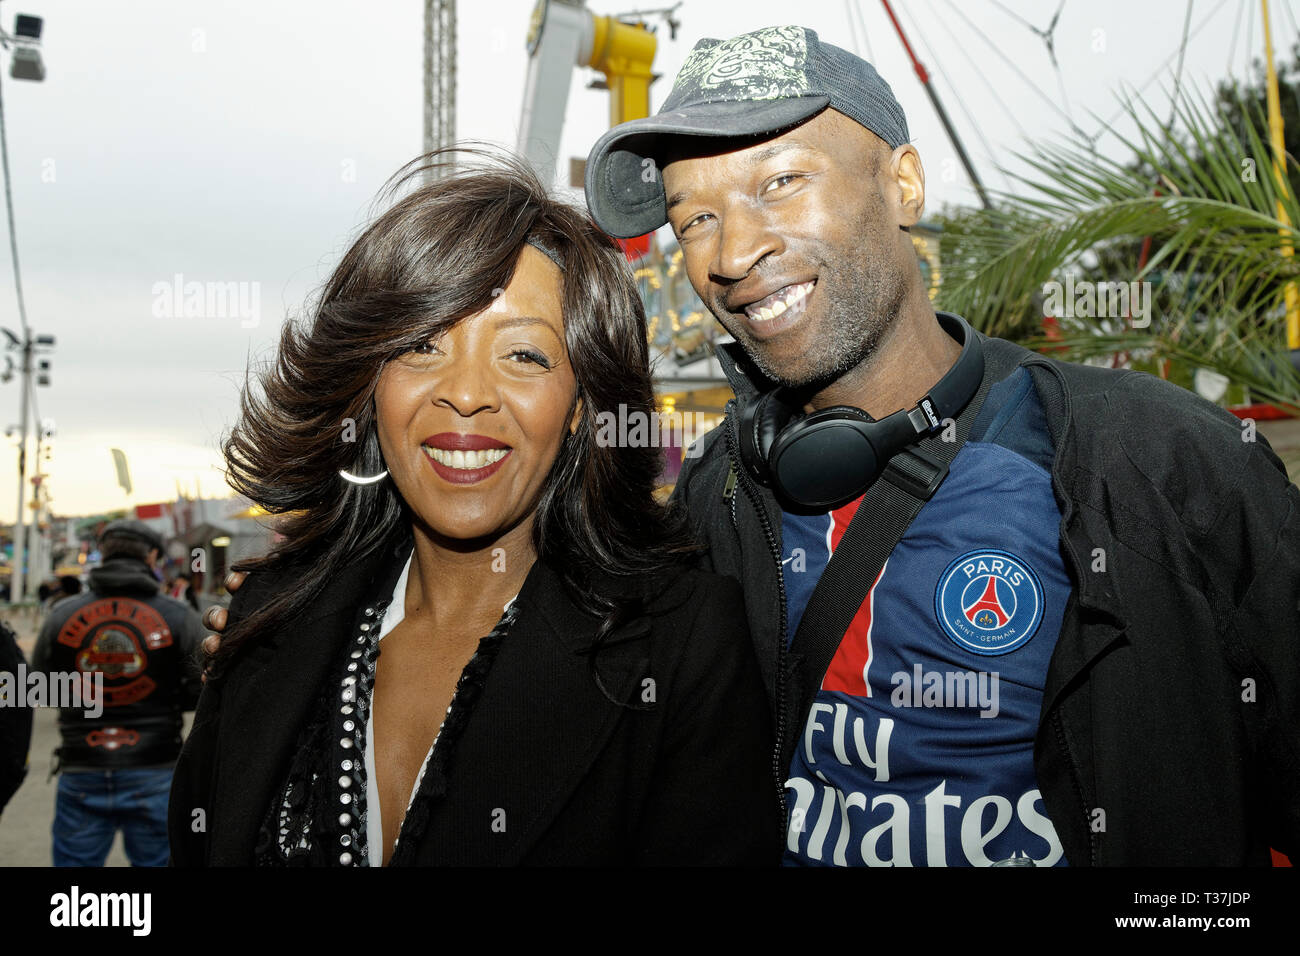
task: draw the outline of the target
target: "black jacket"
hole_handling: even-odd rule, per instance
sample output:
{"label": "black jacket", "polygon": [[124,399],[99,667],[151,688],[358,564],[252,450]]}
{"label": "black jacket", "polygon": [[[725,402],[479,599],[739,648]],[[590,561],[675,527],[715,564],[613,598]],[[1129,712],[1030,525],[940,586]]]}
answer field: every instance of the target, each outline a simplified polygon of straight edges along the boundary
{"label": "black jacket", "polygon": [[[1143,373],[1071,365],[986,337],[985,348],[1013,349],[1033,379],[1056,449],[1051,481],[1061,513],[1060,544],[1073,587],[1047,677],[1033,759],[1044,804],[1071,865],[1268,865],[1270,847],[1300,858],[1300,494],[1265,441],[1233,416],[1183,389]],[[787,655],[780,510],[773,497],[736,467],[736,418],[732,402],[725,422],[692,447],[675,492],[711,549],[707,567],[743,581],[748,617],[780,739],[774,765],[782,783],[803,718],[793,713],[795,662]],[[766,385],[735,346],[723,346],[719,357],[737,395],[750,396]]]}
{"label": "black jacket", "polygon": [[[518,597],[519,615],[500,647],[457,745],[455,761],[414,855],[418,864],[485,865],[552,865],[776,863],[779,858],[779,819],[767,767],[772,743],[764,692],[750,647],[738,585],[725,578],[683,569],[659,585],[649,613],[610,634],[596,664],[607,691],[630,708],[607,700],[592,678],[587,649],[599,623],[569,601],[553,568],[540,560],[531,570]],[[322,686],[370,608],[389,598],[411,546],[409,527],[327,589],[316,607],[240,652],[223,678],[207,683],[175,775],[168,822],[173,865],[247,865],[252,861],[259,828],[286,775],[295,743]],[[233,598],[230,621],[236,621],[288,583],[280,572],[253,572]],[[504,833],[490,826],[497,810],[503,811]]]}
{"label": "black jacket", "polygon": [[33,654],[33,667],[51,674],[103,674],[105,697],[102,716],[88,719],[83,709],[63,708],[60,713],[60,765],[63,770],[90,770],[171,766],[181,749],[182,712],[194,708],[202,684],[197,656],[204,632],[198,615],[186,605],[162,593],[146,562],[118,555],[90,572],[88,591],[56,602],[43,624]]}
{"label": "black jacket", "polygon": [[[10,706],[0,707],[0,812],[25,779],[28,768],[28,756],[33,725],[32,708],[18,705],[24,701],[10,701]],[[14,682],[25,660],[14,633],[8,625],[0,621],[0,674],[12,674]],[[20,695],[25,688],[15,687],[14,691]]]}

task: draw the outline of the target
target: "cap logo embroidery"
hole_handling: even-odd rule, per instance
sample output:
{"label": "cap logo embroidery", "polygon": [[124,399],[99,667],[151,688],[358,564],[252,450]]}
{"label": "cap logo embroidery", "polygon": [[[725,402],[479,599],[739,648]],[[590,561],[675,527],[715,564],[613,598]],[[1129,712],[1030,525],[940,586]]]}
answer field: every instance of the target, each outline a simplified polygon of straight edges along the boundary
{"label": "cap logo embroidery", "polygon": [[749,100],[768,100],[805,95],[808,87],[804,70],[807,59],[807,42],[804,28],[785,26],[769,28],[728,40],[709,47],[697,46],[690,54],[678,74],[674,92],[696,84],[702,90],[721,90],[724,99]]}

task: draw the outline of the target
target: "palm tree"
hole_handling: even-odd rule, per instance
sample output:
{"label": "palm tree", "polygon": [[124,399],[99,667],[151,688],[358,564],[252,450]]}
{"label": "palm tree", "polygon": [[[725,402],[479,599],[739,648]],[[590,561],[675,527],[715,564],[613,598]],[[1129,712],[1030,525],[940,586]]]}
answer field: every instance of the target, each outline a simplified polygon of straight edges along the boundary
{"label": "palm tree", "polygon": [[[1121,140],[1130,157],[1121,163],[1065,143],[1039,145],[1021,157],[1032,171],[1015,177],[1022,187],[1016,195],[1001,193],[994,209],[972,212],[945,223],[942,282],[936,305],[960,313],[985,332],[1017,339],[1075,361],[1127,364],[1163,371],[1209,369],[1249,392],[1250,397],[1300,412],[1300,376],[1292,362],[1285,332],[1285,285],[1300,279],[1300,256],[1287,255],[1286,245],[1296,243],[1300,211],[1290,176],[1276,176],[1270,148],[1257,131],[1267,128],[1257,99],[1236,98],[1244,121],[1233,124],[1223,94],[1214,105],[1184,98],[1171,124],[1162,123],[1144,103],[1125,105],[1139,133]],[[1049,338],[1043,334],[1043,306],[1049,292],[1072,276],[1095,282],[1151,282],[1149,325],[1120,314],[1063,316]],[[1144,241],[1149,252],[1143,265],[1134,253]],[[1295,176],[1296,159],[1286,156],[1287,168]]]}

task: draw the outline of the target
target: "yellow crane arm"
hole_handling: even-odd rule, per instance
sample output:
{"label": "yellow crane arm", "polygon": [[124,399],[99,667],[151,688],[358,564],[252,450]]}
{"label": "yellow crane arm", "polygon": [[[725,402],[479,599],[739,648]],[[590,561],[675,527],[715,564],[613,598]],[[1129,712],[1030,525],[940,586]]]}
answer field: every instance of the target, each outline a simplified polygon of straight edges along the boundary
{"label": "yellow crane arm", "polygon": [[650,116],[649,88],[653,77],[651,69],[656,51],[656,36],[643,24],[626,24],[611,17],[592,16],[593,38],[590,57],[583,65],[598,70],[605,75],[610,95],[610,126]]}

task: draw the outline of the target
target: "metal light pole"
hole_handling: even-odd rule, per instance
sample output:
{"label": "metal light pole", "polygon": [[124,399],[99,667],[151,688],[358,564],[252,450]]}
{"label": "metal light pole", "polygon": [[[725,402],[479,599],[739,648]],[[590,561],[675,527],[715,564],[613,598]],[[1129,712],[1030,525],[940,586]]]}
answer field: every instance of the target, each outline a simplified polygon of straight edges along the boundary
{"label": "metal light pole", "polygon": [[[15,520],[14,549],[10,595],[10,600],[15,602],[23,600],[26,590],[24,567],[26,555],[26,476],[28,427],[33,368],[33,356],[39,347],[52,347],[55,343],[54,337],[49,335],[33,336],[28,328],[21,339],[9,329],[0,327],[0,331],[9,341],[9,348],[21,350],[20,405],[17,515]],[[9,367],[0,376],[0,381],[7,382],[13,378],[13,362],[9,359]],[[42,371],[35,384],[50,384],[46,372]],[[40,468],[39,456],[35,467]]]}
{"label": "metal light pole", "polygon": [[[21,341],[8,329],[3,330],[13,347],[21,347],[23,354],[22,365],[18,505],[15,527],[14,554],[10,594],[10,601],[21,601],[25,595],[24,567],[26,539],[26,515],[24,505],[29,393],[31,387],[32,353],[35,344],[26,317],[19,268],[2,100],[0,100],[0,156],[2,160],[16,293],[23,336]],[[15,20],[14,34],[10,34],[0,29],[0,46],[12,53],[11,74],[13,78],[39,82],[45,78],[45,68],[40,50],[40,39],[43,28],[42,18],[19,14]],[[54,344],[52,337],[42,337],[42,343]]]}
{"label": "metal light pole", "polygon": [[[47,532],[49,525],[48,503],[49,499],[44,463],[49,454],[50,441],[53,435],[53,426],[47,421],[39,421],[39,408],[33,407],[33,414],[36,445],[31,483],[33,487],[30,506],[32,512],[31,531],[28,536],[28,555],[33,574],[26,579],[29,586],[31,578],[38,573],[43,575],[52,569],[52,549]],[[37,371],[39,385],[41,372]]]}
{"label": "metal light pole", "polygon": [[423,145],[426,152],[451,145],[455,141],[456,75],[456,0],[425,0]]}
{"label": "metal light pole", "polygon": [[[22,374],[20,380],[21,399],[20,406],[17,507],[14,538],[14,549],[10,587],[10,601],[15,602],[22,601],[24,594],[24,569],[26,542],[26,516],[25,503],[27,430],[29,413],[29,380],[31,369],[31,336],[24,336],[22,347]],[[13,344],[19,344],[17,338],[7,329],[3,329]]]}

